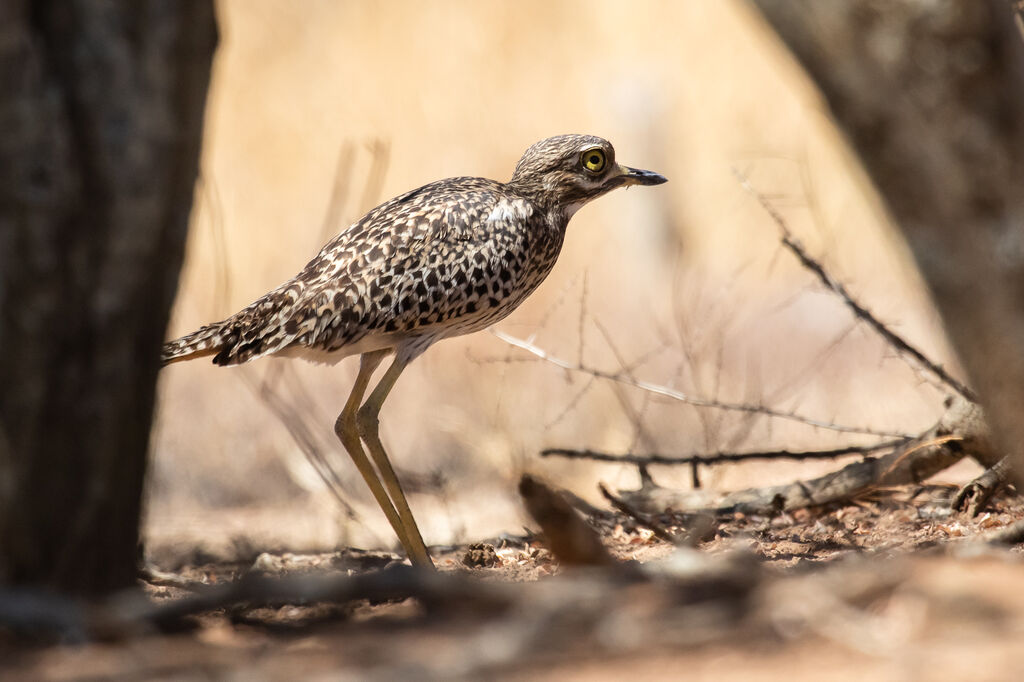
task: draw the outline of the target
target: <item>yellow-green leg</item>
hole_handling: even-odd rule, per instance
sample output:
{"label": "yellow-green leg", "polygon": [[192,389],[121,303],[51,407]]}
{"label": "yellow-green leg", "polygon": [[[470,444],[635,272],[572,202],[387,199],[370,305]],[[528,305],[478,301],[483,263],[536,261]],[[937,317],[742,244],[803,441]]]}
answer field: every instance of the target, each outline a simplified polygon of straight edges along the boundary
{"label": "yellow-green leg", "polygon": [[379,471],[403,526],[406,539],[402,542],[413,564],[428,567],[434,567],[432,563],[408,503],[379,436],[379,414],[381,407],[407,363],[397,357],[375,387],[366,401],[357,411],[357,423],[359,431]]}
{"label": "yellow-green leg", "polygon": [[415,564],[402,522],[370,461],[363,450],[357,423],[357,413],[373,372],[379,365],[389,351],[383,350],[363,354],[360,359],[360,368],[350,395],[342,412],[336,421],[335,431],[397,535],[403,547]]}

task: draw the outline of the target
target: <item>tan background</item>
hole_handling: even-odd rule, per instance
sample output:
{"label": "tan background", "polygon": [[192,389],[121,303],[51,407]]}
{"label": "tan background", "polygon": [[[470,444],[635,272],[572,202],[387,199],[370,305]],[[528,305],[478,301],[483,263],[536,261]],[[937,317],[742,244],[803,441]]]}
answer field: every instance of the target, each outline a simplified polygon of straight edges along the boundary
{"label": "tan background", "polygon": [[[666,174],[669,185],[616,192],[583,209],[572,221],[560,264],[536,295],[498,327],[566,359],[614,371],[626,363],[642,379],[722,400],[756,401],[847,424],[914,432],[938,417],[942,396],[819,288],[778,245],[776,228],[732,174],[737,168],[770,197],[806,245],[884,321],[943,364],[952,362],[935,316],[902,245],[808,86],[746,4],[723,0],[644,2],[344,2],[337,0],[224,0],[218,4],[222,38],[209,99],[203,171],[171,336],[232,313],[297,272],[331,234],[385,198],[441,177],[474,174],[506,180],[523,149],[538,139],[565,132],[598,134],[614,142],[620,161]],[[625,488],[637,483],[636,468],[539,459],[537,452],[547,445],[675,454],[777,447],[833,447],[854,437],[768,420],[697,410],[536,362],[484,332],[435,346],[406,373],[382,414],[382,432],[396,466],[428,491],[411,498],[428,544],[518,531],[525,521],[514,496],[514,481],[523,470],[541,473],[593,500],[598,479]],[[162,372],[147,532],[152,550],[193,549],[229,554],[255,547],[295,549],[394,545],[388,528],[330,430],[356,370],[351,358],[330,369],[289,360],[263,360],[229,371],[202,361],[174,366]],[[351,520],[327,493],[285,427],[258,395],[261,381],[283,394],[333,458],[360,520]],[[727,488],[792,479],[834,465],[771,463],[704,470],[704,484]],[[339,219],[325,232],[325,215],[338,169],[344,190]],[[688,485],[689,471],[652,470],[662,484]]]}

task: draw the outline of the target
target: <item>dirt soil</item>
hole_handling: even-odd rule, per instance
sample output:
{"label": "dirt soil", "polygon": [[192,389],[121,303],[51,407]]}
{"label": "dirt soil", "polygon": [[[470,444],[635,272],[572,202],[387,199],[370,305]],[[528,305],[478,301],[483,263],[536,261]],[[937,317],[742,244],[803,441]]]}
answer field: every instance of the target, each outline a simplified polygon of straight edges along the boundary
{"label": "dirt soil", "polygon": [[[597,679],[784,680],[1011,680],[1024,678],[1024,565],[1020,547],[998,547],[981,541],[982,535],[1024,517],[1024,501],[1003,495],[996,498],[986,512],[973,519],[950,511],[951,486],[929,486],[879,491],[853,503],[769,518],[728,515],[709,524],[696,548],[677,547],[625,515],[607,512],[589,520],[624,569],[598,572],[562,568],[538,536],[508,536],[466,546],[431,549],[442,575],[465,577],[467,603],[479,589],[494,588],[505,606],[436,604],[417,599],[346,602],[286,600],[268,606],[240,604],[193,614],[177,622],[177,633],[148,627],[95,642],[44,642],[0,629],[0,675],[4,680],[411,679],[593,680]],[[151,603],[162,604],[251,575],[287,576],[306,575],[367,576],[399,561],[388,553],[347,550],[325,554],[259,554],[242,562],[153,567],[143,584]],[[665,515],[656,520],[663,530],[681,537],[692,517]]]}

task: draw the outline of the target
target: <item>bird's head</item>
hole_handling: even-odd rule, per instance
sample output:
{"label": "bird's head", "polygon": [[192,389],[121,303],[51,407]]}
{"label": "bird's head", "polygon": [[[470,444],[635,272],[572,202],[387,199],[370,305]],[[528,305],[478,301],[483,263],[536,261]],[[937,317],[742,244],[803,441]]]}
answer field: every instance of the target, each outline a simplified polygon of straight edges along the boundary
{"label": "bird's head", "polygon": [[561,135],[540,141],[528,148],[516,166],[508,185],[548,210],[560,213],[567,219],[587,202],[617,187],[633,185],[656,185],[668,181],[661,174],[620,165],[616,162],[614,149],[610,142],[599,137],[583,135]]}

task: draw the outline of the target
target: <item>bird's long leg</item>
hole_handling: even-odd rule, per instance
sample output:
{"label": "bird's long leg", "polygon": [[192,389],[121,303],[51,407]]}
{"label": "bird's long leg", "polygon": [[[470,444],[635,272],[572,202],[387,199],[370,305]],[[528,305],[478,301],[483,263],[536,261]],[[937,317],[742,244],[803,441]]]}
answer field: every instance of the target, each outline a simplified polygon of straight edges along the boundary
{"label": "bird's long leg", "polygon": [[336,421],[335,432],[366,482],[380,507],[398,536],[400,542],[412,561],[417,560],[409,550],[410,546],[401,519],[364,450],[360,439],[359,428],[357,424],[357,413],[373,373],[389,351],[381,350],[362,354],[360,361],[360,367],[354,385],[343,410]]}
{"label": "bird's long leg", "polygon": [[379,410],[402,372],[408,363],[397,356],[357,414],[357,422],[360,432],[388,490],[403,525],[409,544],[405,545],[408,553],[413,564],[428,567],[434,567],[408,503],[379,436]]}

